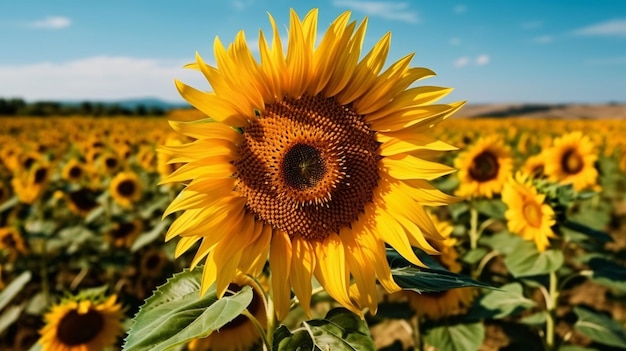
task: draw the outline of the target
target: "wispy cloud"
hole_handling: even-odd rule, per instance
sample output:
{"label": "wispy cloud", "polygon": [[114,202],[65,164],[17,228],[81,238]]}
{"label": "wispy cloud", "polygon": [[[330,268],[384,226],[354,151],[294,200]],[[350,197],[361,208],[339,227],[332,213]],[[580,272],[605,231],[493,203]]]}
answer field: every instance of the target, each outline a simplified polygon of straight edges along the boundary
{"label": "wispy cloud", "polygon": [[554,41],[554,37],[550,35],[542,35],[533,38],[532,41],[539,44],[548,44]]}
{"label": "wispy cloud", "polygon": [[254,3],[254,0],[236,0],[232,1],[232,6],[239,10],[244,10],[249,7]]}
{"label": "wispy cloud", "polygon": [[482,66],[483,65],[487,65],[490,61],[490,56],[485,54],[481,54],[483,55],[479,55],[475,60],[476,65]]}
{"label": "wispy cloud", "polygon": [[465,67],[470,65],[483,66],[488,64],[491,60],[489,55],[485,54],[481,54],[473,59],[468,56],[463,56],[458,58],[453,62],[453,66],[457,68]]}
{"label": "wispy cloud", "polygon": [[521,25],[522,29],[529,30],[541,28],[543,26],[543,22],[541,21],[536,20],[532,21],[527,21],[522,23]]}
{"label": "wispy cloud", "polygon": [[458,14],[465,13],[467,11],[467,7],[464,5],[456,5],[455,7],[454,5],[453,11]]}
{"label": "wispy cloud", "polygon": [[615,19],[602,22],[578,29],[573,31],[574,35],[587,36],[609,36],[626,37],[626,19]]}
{"label": "wispy cloud", "polygon": [[453,37],[455,38],[451,38],[449,42],[451,46],[456,46],[461,44],[461,39],[457,37]]}
{"label": "wispy cloud", "polygon": [[60,29],[68,27],[71,25],[71,21],[68,17],[58,16],[49,16],[44,19],[30,22],[27,23],[27,26],[34,28],[51,29]]}
{"label": "wispy cloud", "polygon": [[170,101],[182,101],[174,85],[175,78],[202,90],[211,90],[208,84],[198,72],[181,68],[187,61],[153,59],[126,57],[98,56],[58,63],[45,62],[15,65],[0,65],[0,81],[13,83],[9,84],[0,84],[0,96],[13,96],[33,100],[110,100],[139,97],[155,97]]}
{"label": "wispy cloud", "polygon": [[343,0],[333,0],[333,5],[337,7],[347,7],[356,11],[362,12],[371,16],[375,16],[390,20],[397,20],[412,23],[418,23],[420,20],[417,12],[410,9],[409,3],[405,2],[369,1]]}

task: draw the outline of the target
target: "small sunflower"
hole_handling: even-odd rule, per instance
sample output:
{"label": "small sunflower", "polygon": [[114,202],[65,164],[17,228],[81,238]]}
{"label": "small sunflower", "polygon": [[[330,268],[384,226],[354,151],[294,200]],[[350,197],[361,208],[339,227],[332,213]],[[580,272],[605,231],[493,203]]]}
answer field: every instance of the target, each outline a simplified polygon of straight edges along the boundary
{"label": "small sunflower", "polygon": [[110,230],[106,234],[106,238],[116,247],[131,247],[134,241],[138,235],[142,233],[143,229],[143,223],[139,218],[134,220],[128,221],[115,222]]}
{"label": "small sunflower", "polygon": [[0,230],[0,253],[4,252],[7,256],[9,261],[11,262],[15,261],[20,254],[24,254],[28,252],[28,250],[20,233],[16,228],[10,227],[2,227]]}
{"label": "small sunflower", "polygon": [[86,170],[84,164],[78,160],[72,157],[65,165],[61,171],[62,179],[72,182],[78,182],[83,179],[86,175]]}
{"label": "small sunflower", "polygon": [[508,229],[513,233],[521,235],[525,240],[534,241],[539,251],[544,252],[549,245],[549,238],[556,237],[551,228],[555,223],[555,214],[553,210],[545,201],[546,195],[538,193],[537,189],[527,175],[520,172],[506,182],[502,194],[502,199],[508,208],[505,214]]}
{"label": "small sunflower", "polygon": [[111,175],[118,172],[122,166],[122,161],[116,153],[109,151],[103,153],[98,157],[96,162],[97,164],[97,169],[103,174]]}
{"label": "small sunflower", "polygon": [[40,197],[47,187],[51,174],[50,165],[44,161],[42,162],[37,162],[26,170],[22,171],[12,178],[11,182],[14,191],[21,203],[32,204]]}
{"label": "small sunflower", "polygon": [[522,172],[526,174],[535,179],[540,179],[545,178],[545,170],[547,159],[547,152],[541,152],[541,153],[534,155],[528,157],[524,163],[522,168]]}
{"label": "small sunflower", "polygon": [[482,137],[465,151],[458,155],[454,162],[455,167],[459,169],[458,176],[460,183],[455,195],[466,197],[482,197],[491,198],[496,194],[500,193],[503,185],[512,170],[513,164],[509,147],[505,145],[498,135],[493,135]]}
{"label": "small sunflower", "polygon": [[142,188],[140,180],[137,174],[130,171],[118,173],[112,180],[109,185],[109,191],[111,196],[118,205],[126,208],[130,208],[142,197]]}
{"label": "small sunflower", "polygon": [[598,172],[594,165],[598,156],[595,150],[595,147],[588,136],[584,135],[579,130],[562,136],[555,139],[552,147],[548,152],[545,172],[549,179],[564,184],[572,184],[575,190],[579,191],[590,188],[598,188],[597,184]]}
{"label": "small sunflower", "polygon": [[[251,350],[254,345],[258,344],[261,339],[258,330],[252,322],[244,315],[240,315],[218,330],[211,333],[208,337],[192,340],[188,345],[189,351],[244,351]],[[247,285],[253,287],[253,299],[247,307],[248,312],[254,316],[262,326],[266,328],[267,320],[264,302],[264,291],[248,277],[244,275],[239,275],[235,279],[227,288],[227,294],[233,294],[241,290],[241,288]]]}
{"label": "small sunflower", "polygon": [[139,265],[141,275],[145,277],[152,278],[158,278],[164,276],[164,269],[170,262],[162,248],[152,248],[144,252],[141,256],[140,265]]}
{"label": "small sunflower", "polygon": [[[259,37],[260,63],[253,57],[242,30],[227,49],[218,38],[214,44],[216,67],[206,64],[200,56],[190,67],[201,72],[213,87],[213,92],[203,92],[177,81],[178,90],[187,101],[212,119],[188,123],[170,122],[174,129],[196,141],[179,146],[163,146],[161,151],[171,157],[169,163],[184,163],[181,167],[166,178],[166,182],[188,182],[186,186],[166,210],[165,215],[178,211],[184,211],[170,227],[165,240],[180,236],[176,251],[177,256],[201,241],[191,267],[205,260],[202,294],[215,282],[220,298],[239,271],[256,277],[269,254],[272,293],[278,318],[283,319],[289,310],[292,288],[309,316],[313,276],[337,302],[357,313],[367,306],[373,313],[377,307],[376,278],[389,291],[400,290],[392,278],[385,251],[386,242],[414,264],[422,265],[410,246],[419,247],[432,254],[437,251],[425,240],[442,238],[425,211],[424,205],[442,206],[456,199],[437,190],[428,181],[453,172],[453,168],[424,159],[436,152],[457,149],[430,136],[432,127],[459,109],[464,103],[432,104],[449,93],[451,89],[435,87],[410,87],[414,81],[434,75],[430,69],[409,67],[413,54],[407,55],[383,70],[390,44],[390,34],[385,34],[363,58],[361,52],[367,22],[350,21],[350,12],[343,13],[333,22],[316,47],[318,10],[314,8],[302,20],[291,10],[288,41],[284,50],[278,27],[270,15],[273,37],[270,47],[262,31]],[[349,286],[352,276],[361,295],[356,304],[350,299]]]}
{"label": "small sunflower", "polygon": [[[432,320],[439,320],[448,317],[464,313],[471,305],[477,294],[477,289],[473,287],[466,287],[462,288],[457,288],[439,292],[418,292],[407,290],[396,293],[401,299],[403,297],[407,299],[410,306],[420,318],[424,318]],[[462,267],[458,260],[458,253],[455,247],[458,240],[450,236],[454,228],[448,222],[440,221],[433,217],[433,221],[445,238],[446,239],[434,245],[440,250],[441,254],[437,256],[433,256],[440,264],[452,272],[457,273],[461,271]]]}
{"label": "small sunflower", "polygon": [[40,331],[41,337],[38,342],[42,347],[42,351],[101,351],[116,344],[118,338],[124,331],[122,323],[123,313],[121,309],[121,305],[116,303],[116,296],[114,295],[101,301],[88,299],[67,299],[53,306],[50,311],[44,316],[45,325]]}

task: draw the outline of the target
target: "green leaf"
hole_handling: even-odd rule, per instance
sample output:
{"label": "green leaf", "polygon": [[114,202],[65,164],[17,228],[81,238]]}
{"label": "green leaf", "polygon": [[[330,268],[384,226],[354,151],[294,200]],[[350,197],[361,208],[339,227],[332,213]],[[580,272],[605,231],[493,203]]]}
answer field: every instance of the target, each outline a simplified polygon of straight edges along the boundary
{"label": "green leaf", "polygon": [[451,272],[446,269],[432,258],[419,249],[414,248],[414,250],[420,260],[431,268],[424,268],[413,265],[393,249],[387,249],[387,259],[390,265],[392,275],[394,280],[400,287],[420,292],[438,292],[448,290],[454,288],[474,286],[477,287],[492,287],[489,285],[475,280],[468,276]]}
{"label": "green leaf", "polygon": [[626,268],[622,265],[618,264],[613,261],[598,257],[593,257],[588,262],[589,267],[593,271],[592,278],[595,281],[603,285],[626,291]]}
{"label": "green leaf", "polygon": [[85,218],[84,223],[88,224],[105,215],[105,207],[101,205],[89,212]]}
{"label": "green leaf", "polygon": [[488,250],[483,247],[478,247],[478,248],[468,251],[462,258],[463,261],[469,264],[474,264],[480,261],[488,252]]}
{"label": "green leaf", "polygon": [[571,230],[584,234],[589,237],[604,243],[613,241],[612,237],[607,233],[603,231],[594,229],[590,227],[574,221],[566,220],[561,225]]}
{"label": "green leaf", "polygon": [[308,350],[315,351],[319,350],[356,351],[375,351],[376,347],[370,335],[367,323],[358,316],[344,308],[336,308],[329,311],[324,319],[319,319],[302,322],[302,327],[292,333],[284,325],[279,327],[274,334],[273,351],[279,351]]}
{"label": "green leaf", "polygon": [[226,296],[218,300],[216,294],[215,285],[211,286],[204,296],[200,297],[200,289],[202,274],[202,267],[198,267],[193,271],[186,270],[181,273],[176,274],[163,285],[159,287],[140,309],[136,316],[126,338],[123,350],[129,351],[148,350],[156,351],[161,350],[167,350],[196,338],[205,337],[234,319],[241,314],[252,301],[253,293],[251,287],[246,286],[232,296]]}
{"label": "green leaf", "polygon": [[485,330],[483,325],[480,321],[479,323],[448,325],[439,326],[429,329],[424,336],[424,341],[428,344],[433,346],[440,351],[455,351],[478,350],[484,340]]}
{"label": "green leaf", "polygon": [[165,229],[166,229],[172,221],[169,219],[164,219],[157,224],[152,230],[143,233],[138,236],[130,248],[131,252],[135,252],[157,239],[163,234]]}
{"label": "green leaf", "polygon": [[474,205],[476,209],[480,213],[492,218],[503,220],[505,219],[505,213],[508,207],[499,199],[482,199],[474,201]]}
{"label": "green leaf", "polygon": [[484,307],[495,312],[494,318],[502,318],[522,311],[535,306],[537,304],[533,301],[523,296],[523,286],[519,283],[515,282],[500,287],[500,290],[494,290],[489,292],[481,299],[480,304]]}
{"label": "green leaf", "polygon": [[607,316],[590,311],[590,310],[579,307],[574,307],[574,311],[578,318],[574,326],[575,330],[597,342],[602,344],[626,349],[626,336],[624,326]]}
{"label": "green leaf", "polygon": [[507,255],[512,252],[515,246],[524,241],[519,235],[516,235],[507,231],[503,231],[489,235],[483,235],[479,240],[479,244],[485,245],[502,254]]}
{"label": "green leaf", "polygon": [[562,265],[564,261],[564,257],[562,251],[554,250],[547,250],[543,252],[539,252],[533,242],[527,241],[523,241],[516,245],[510,254],[505,257],[505,264],[512,275],[517,278],[522,277],[546,274],[557,271]]}
{"label": "green leaf", "polygon": [[0,292],[0,310],[2,310],[15,296],[21,292],[24,287],[31,279],[31,275],[30,271],[25,271],[12,281],[5,289]]}
{"label": "green leaf", "polygon": [[18,197],[16,196],[14,196],[12,197],[0,205],[0,213],[12,208],[19,203]]}
{"label": "green leaf", "polygon": [[544,326],[547,320],[547,312],[545,311],[540,311],[525,317],[520,320],[520,322],[527,325],[536,326]]}
{"label": "green leaf", "polygon": [[20,316],[23,309],[23,305],[13,305],[8,308],[0,314],[0,336],[4,331],[4,330],[13,324]]}

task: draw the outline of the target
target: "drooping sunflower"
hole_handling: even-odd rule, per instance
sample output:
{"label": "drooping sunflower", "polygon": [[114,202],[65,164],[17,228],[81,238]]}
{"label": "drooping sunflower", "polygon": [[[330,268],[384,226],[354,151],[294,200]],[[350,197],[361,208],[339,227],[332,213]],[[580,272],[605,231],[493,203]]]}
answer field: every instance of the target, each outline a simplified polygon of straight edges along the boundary
{"label": "drooping sunflower", "polygon": [[[332,24],[315,48],[318,10],[314,8],[302,20],[291,10],[289,34],[285,57],[278,27],[270,14],[273,36],[271,48],[261,31],[259,37],[260,64],[254,58],[241,31],[227,50],[217,38],[214,45],[216,67],[206,64],[200,56],[190,67],[203,73],[214,92],[203,92],[177,81],[176,84],[183,98],[212,119],[193,122],[170,122],[175,130],[196,140],[181,146],[164,146],[160,150],[182,166],[166,178],[166,182],[188,182],[163,215],[184,210],[170,227],[165,240],[180,236],[175,255],[179,255],[201,240],[192,267],[205,260],[202,293],[215,281],[218,295],[222,296],[238,271],[255,276],[259,273],[269,253],[271,276],[271,291],[279,320],[289,311],[291,287],[309,316],[313,275],[337,302],[357,313],[367,307],[374,313],[377,307],[376,278],[388,292],[400,290],[392,278],[385,251],[386,242],[414,264],[422,264],[411,249],[412,245],[431,253],[437,252],[425,239],[440,240],[441,236],[424,209],[424,205],[442,206],[456,199],[439,191],[428,181],[455,171],[451,167],[423,159],[436,152],[456,149],[428,135],[432,127],[460,108],[464,103],[432,104],[452,91],[445,87],[408,87],[417,80],[434,75],[428,68],[410,68],[411,53],[382,71],[390,45],[390,34],[383,36],[368,54],[359,61],[367,22],[350,22],[350,12],[342,13]],[[349,293],[350,277],[356,283],[360,298],[354,303]]]}
{"label": "drooping sunflower", "polygon": [[575,131],[564,135],[555,139],[552,147],[548,152],[545,172],[549,179],[564,184],[572,184],[575,190],[579,191],[590,188],[598,188],[597,182],[598,174],[594,164],[598,156],[594,146],[589,137],[579,131]]}
{"label": "drooping sunflower", "polygon": [[75,190],[70,191],[65,194],[67,205],[71,212],[83,217],[87,216],[90,212],[100,206],[100,204],[97,200],[98,192],[86,187]]}
{"label": "drooping sunflower", "polygon": [[134,220],[115,222],[110,230],[106,232],[106,237],[108,241],[116,247],[131,247],[134,241],[138,235],[142,233],[144,227],[142,222],[139,218]]}
{"label": "drooping sunflower", "polygon": [[549,245],[549,238],[556,237],[551,228],[555,223],[555,214],[553,210],[545,201],[546,195],[538,193],[537,188],[532,184],[532,180],[524,173],[518,172],[515,176],[510,178],[505,184],[502,194],[502,199],[508,208],[505,214],[508,229],[513,233],[521,235],[525,240],[534,241],[538,250],[543,253]]}
{"label": "drooping sunflower", "polygon": [[0,230],[0,257],[5,254],[8,259],[11,262],[15,261],[17,257],[21,254],[27,253],[28,250],[20,232],[14,227],[2,227]]}
{"label": "drooping sunflower", "polygon": [[[258,330],[252,322],[244,315],[240,315],[219,329],[213,332],[208,337],[192,340],[188,345],[189,351],[244,351],[251,350],[254,345],[259,343],[261,339]],[[264,304],[264,293],[258,285],[253,282],[250,278],[244,275],[238,275],[233,282],[227,287],[227,294],[239,292],[242,287],[249,285],[253,288],[253,298],[251,302],[247,307],[248,312],[254,316],[259,322],[261,326],[266,327],[267,321],[267,317]]]}
{"label": "drooping sunflower", "polygon": [[454,162],[455,167],[459,169],[458,176],[460,183],[455,195],[466,197],[482,197],[491,198],[496,194],[500,193],[504,183],[511,173],[513,165],[510,149],[496,133],[482,138],[466,150],[458,155]]}
{"label": "drooping sunflower", "polygon": [[118,205],[126,208],[130,208],[142,197],[142,186],[138,175],[130,170],[125,172],[121,172],[111,179],[109,186],[109,191],[111,196]]}
{"label": "drooping sunflower", "polygon": [[42,351],[100,351],[112,346],[116,343],[118,338],[124,331],[122,323],[123,313],[121,305],[116,303],[116,296],[114,295],[100,301],[88,299],[66,299],[55,305],[51,309],[44,317],[45,325],[40,331],[41,337],[38,342],[42,347]]}
{"label": "drooping sunflower", "polygon": [[[439,292],[417,292],[409,290],[403,291],[393,294],[406,298],[413,311],[421,318],[426,318],[432,320],[438,320],[463,313],[470,307],[478,292],[477,288],[471,287],[462,287]],[[448,222],[440,221],[433,217],[433,221],[442,234],[446,239],[434,245],[439,250],[441,254],[437,256],[433,256],[440,264],[452,272],[457,273],[461,272],[462,267],[458,260],[458,253],[455,247],[458,240],[450,236],[454,228]],[[394,296],[390,297],[393,301]]]}

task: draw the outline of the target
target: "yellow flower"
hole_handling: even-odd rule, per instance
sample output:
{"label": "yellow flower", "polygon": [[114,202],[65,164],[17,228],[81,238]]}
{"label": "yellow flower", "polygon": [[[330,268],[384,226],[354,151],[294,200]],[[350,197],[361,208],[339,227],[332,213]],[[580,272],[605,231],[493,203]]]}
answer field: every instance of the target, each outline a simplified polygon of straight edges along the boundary
{"label": "yellow flower", "polygon": [[545,170],[547,159],[547,152],[541,152],[541,153],[534,155],[528,157],[524,163],[522,170],[523,173],[530,175],[531,178],[538,179],[545,178]]}
{"label": "yellow flower", "polygon": [[29,168],[17,173],[12,179],[11,182],[14,191],[21,203],[33,204],[41,195],[45,190],[48,184],[51,170],[49,164],[44,161],[40,161],[29,167]]}
{"label": "yellow flower", "polygon": [[504,144],[497,134],[493,134],[480,139],[465,151],[458,155],[454,163],[455,167],[459,169],[458,176],[460,184],[455,195],[466,197],[481,197],[492,198],[494,194],[499,194],[505,181],[510,174],[513,166],[509,147]]}
{"label": "yellow flower", "polygon": [[[193,340],[189,343],[188,348],[191,351],[244,351],[251,350],[254,345],[259,343],[261,339],[258,330],[252,322],[244,315],[240,315],[219,329],[213,332],[207,337]],[[228,287],[227,294],[239,292],[243,286],[250,285],[253,289],[253,298],[251,302],[247,307],[248,312],[254,316],[262,326],[266,328],[267,320],[264,302],[264,293],[257,284],[244,275],[239,275],[235,279]]]}
{"label": "yellow flower", "polygon": [[[255,276],[259,274],[269,253],[272,294],[279,320],[289,312],[291,287],[309,316],[313,276],[337,302],[357,313],[367,306],[373,312],[377,309],[376,279],[389,291],[400,290],[392,278],[386,258],[385,242],[414,264],[422,265],[410,245],[436,253],[426,238],[440,239],[440,235],[425,211],[424,205],[446,205],[455,199],[436,190],[428,181],[455,171],[448,166],[425,160],[435,152],[456,149],[428,135],[432,127],[461,107],[463,103],[431,104],[447,94],[451,89],[435,87],[409,87],[414,81],[434,75],[428,68],[410,68],[411,53],[382,71],[389,48],[390,34],[383,36],[369,53],[359,60],[367,22],[349,22],[350,12],[345,12],[334,21],[316,49],[317,19],[318,11],[314,8],[302,20],[291,10],[289,35],[285,57],[278,27],[270,15],[274,33],[271,48],[261,32],[259,39],[260,64],[254,58],[241,31],[227,50],[217,38],[214,45],[217,67],[208,66],[199,55],[191,67],[202,72],[213,88],[214,92],[202,92],[177,81],[176,85],[184,99],[213,119],[192,123],[170,122],[174,129],[196,140],[180,146],[165,146],[160,149],[172,157],[170,162],[185,164],[166,178],[167,182],[189,181],[164,214],[184,211],[170,227],[165,240],[180,236],[176,251],[177,256],[201,241],[191,267],[205,260],[202,294],[214,283],[221,298],[238,271]],[[352,276],[361,296],[356,303],[351,300],[348,287]]]}
{"label": "yellow flower", "polygon": [[102,302],[92,301],[88,299],[78,300],[66,300],[52,307],[50,311],[44,316],[45,325],[40,331],[41,337],[38,342],[42,347],[42,351],[100,351],[112,346],[116,343],[118,337],[123,333],[121,305],[116,303],[116,296],[114,295]]}
{"label": "yellow flower", "polygon": [[508,208],[505,214],[508,229],[513,233],[521,235],[525,240],[534,241],[539,251],[544,252],[549,245],[549,238],[556,237],[551,228],[555,223],[555,214],[553,210],[545,201],[546,195],[538,193],[537,189],[533,185],[531,180],[524,174],[520,172],[515,175],[515,178],[511,177],[506,183],[502,193],[502,199]]}
{"label": "yellow flower", "polygon": [[81,188],[76,190],[70,191],[66,193],[67,204],[70,211],[80,216],[86,217],[92,210],[100,206],[100,204],[96,201],[97,193],[92,190],[88,188]]}
{"label": "yellow flower", "polygon": [[142,276],[152,278],[158,278],[164,276],[164,269],[169,262],[168,258],[162,248],[151,248],[144,252],[141,256],[139,268]]}
{"label": "yellow flower", "polygon": [[74,158],[72,158],[66,163],[61,172],[62,178],[68,181],[77,182],[81,180],[86,176],[86,172],[85,165],[81,162]]}
{"label": "yellow flower", "polygon": [[597,185],[598,172],[594,164],[597,159],[597,155],[594,144],[591,141],[588,136],[584,135],[579,130],[562,136],[554,140],[553,146],[548,152],[545,173],[551,181],[556,181],[565,184],[572,184],[575,190],[580,191],[592,187],[596,189],[600,186]]}
{"label": "yellow flower", "polygon": [[134,241],[138,235],[142,233],[143,229],[143,223],[140,219],[136,219],[131,221],[123,221],[114,223],[112,229],[106,233],[106,238],[116,247],[131,247]]}
{"label": "yellow flower", "polygon": [[126,208],[130,208],[142,197],[142,187],[138,175],[130,171],[118,173],[112,180],[109,185],[109,190],[110,194],[116,203],[121,206]]}
{"label": "yellow flower", "polygon": [[0,227],[0,253],[4,252],[7,256],[9,261],[13,262],[17,258],[19,254],[24,254],[28,252],[26,246],[22,237],[20,233],[16,228],[10,227]]}

